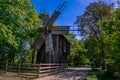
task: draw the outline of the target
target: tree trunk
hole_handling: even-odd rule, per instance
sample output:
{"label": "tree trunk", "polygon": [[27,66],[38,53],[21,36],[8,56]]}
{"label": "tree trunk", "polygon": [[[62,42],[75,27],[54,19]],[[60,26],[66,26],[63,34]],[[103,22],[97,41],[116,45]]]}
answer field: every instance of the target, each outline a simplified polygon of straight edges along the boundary
{"label": "tree trunk", "polygon": [[34,63],[35,61],[34,62],[35,58],[35,50],[33,50],[32,53],[32,58],[31,63]]}
{"label": "tree trunk", "polygon": [[102,47],[102,63],[101,67],[102,65],[102,70],[105,70],[105,60],[104,62],[105,59],[104,48],[103,44]]}

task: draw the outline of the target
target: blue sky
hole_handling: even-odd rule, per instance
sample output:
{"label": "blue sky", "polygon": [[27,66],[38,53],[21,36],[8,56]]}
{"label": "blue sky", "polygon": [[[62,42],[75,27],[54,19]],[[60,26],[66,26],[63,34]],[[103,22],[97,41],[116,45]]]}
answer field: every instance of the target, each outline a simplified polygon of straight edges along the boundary
{"label": "blue sky", "polygon": [[[49,14],[52,14],[58,5],[63,1],[67,1],[69,4],[68,5],[56,21],[56,24],[59,25],[73,25],[76,19],[76,16],[81,15],[83,14],[87,5],[89,5],[89,3],[94,2],[99,0],[30,0],[33,5],[34,5],[37,12],[39,13],[42,8],[46,8],[48,10]],[[115,4],[117,0],[102,0],[108,3],[114,2]]]}

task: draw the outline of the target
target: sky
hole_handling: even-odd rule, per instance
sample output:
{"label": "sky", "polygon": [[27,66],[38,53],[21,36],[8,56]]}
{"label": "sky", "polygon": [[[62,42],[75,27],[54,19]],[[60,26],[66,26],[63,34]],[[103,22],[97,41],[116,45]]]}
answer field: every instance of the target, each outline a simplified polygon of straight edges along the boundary
{"label": "sky", "polygon": [[[58,18],[55,23],[58,25],[60,25],[64,26],[62,25],[69,26],[73,25],[76,20],[76,16],[82,15],[84,13],[86,6],[87,6],[91,3],[93,2],[97,2],[99,0],[30,0],[31,2],[35,7],[36,12],[39,13],[40,13],[40,11],[44,8],[49,12],[47,13],[52,14],[59,4],[64,1],[68,2],[68,5],[62,13]],[[112,3],[111,2],[115,3],[115,7],[116,5],[116,1],[118,0],[102,0],[108,3]]]}

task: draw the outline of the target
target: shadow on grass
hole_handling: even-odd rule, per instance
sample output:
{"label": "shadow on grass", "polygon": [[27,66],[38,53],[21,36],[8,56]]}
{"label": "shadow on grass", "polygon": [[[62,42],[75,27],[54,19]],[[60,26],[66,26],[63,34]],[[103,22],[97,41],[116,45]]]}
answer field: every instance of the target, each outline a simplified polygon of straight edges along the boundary
{"label": "shadow on grass", "polygon": [[120,79],[116,78],[115,78],[111,75],[105,73],[105,72],[97,70],[94,70],[89,73],[87,78],[85,79],[88,80],[120,80]]}

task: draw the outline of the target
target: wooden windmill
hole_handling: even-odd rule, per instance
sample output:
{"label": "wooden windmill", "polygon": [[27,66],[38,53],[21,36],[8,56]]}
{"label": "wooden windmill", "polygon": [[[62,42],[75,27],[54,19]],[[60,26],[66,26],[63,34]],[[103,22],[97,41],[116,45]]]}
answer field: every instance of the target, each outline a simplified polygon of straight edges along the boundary
{"label": "wooden windmill", "polygon": [[[58,63],[59,61],[57,56],[60,56],[57,54],[61,51],[59,50],[56,51],[56,48],[58,48],[54,45],[57,45],[59,43],[56,36],[56,39],[54,35],[59,36],[59,42],[60,40],[60,36],[64,37],[63,36],[64,34],[68,34],[69,30],[69,26],[52,26],[55,21],[62,12],[67,5],[68,4],[67,2],[63,2],[63,3],[59,5],[50,18],[48,14],[43,14],[42,21],[44,27],[42,29],[38,29],[40,30],[40,34],[39,35],[35,41],[33,45],[33,48],[37,50],[38,52],[37,51],[37,56],[36,63]],[[57,44],[56,42],[57,40]]]}

